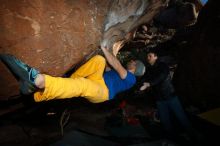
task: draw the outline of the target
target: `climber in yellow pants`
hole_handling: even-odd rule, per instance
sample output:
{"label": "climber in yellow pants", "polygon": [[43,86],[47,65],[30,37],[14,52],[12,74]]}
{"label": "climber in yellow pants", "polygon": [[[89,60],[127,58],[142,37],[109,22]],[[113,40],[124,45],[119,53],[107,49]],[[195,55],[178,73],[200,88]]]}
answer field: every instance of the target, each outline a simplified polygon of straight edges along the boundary
{"label": "climber in yellow pants", "polygon": [[88,99],[90,101],[94,103],[102,102],[108,100],[108,89],[104,81],[103,74],[105,67],[105,63],[106,65],[105,59],[101,56],[97,55],[92,58],[86,63],[79,68],[76,72],[72,74],[70,78],[52,77],[48,75],[44,75],[45,79],[45,87],[44,91],[41,92],[39,91],[34,94],[34,98],[37,102],[39,101],[55,99],[59,99],[77,97],[84,97]]}
{"label": "climber in yellow pants", "polygon": [[[38,70],[29,66],[18,59],[11,55],[1,54],[0,58],[2,61],[10,70],[16,77],[19,80],[21,93],[26,94],[34,93],[34,100],[37,102],[50,100],[55,99],[61,99],[77,97],[83,97],[87,99],[93,103],[98,103],[106,101],[114,98],[116,94],[131,88],[136,82],[135,73],[140,75],[140,71],[143,75],[144,65],[132,60],[128,63],[126,69],[122,66],[118,59],[106,48],[102,48],[105,58],[99,55],[94,56],[87,62],[83,65],[75,72],[68,78],[57,77],[53,77],[49,75],[44,74],[40,74]],[[109,71],[104,72],[106,64],[106,59],[113,69]]]}

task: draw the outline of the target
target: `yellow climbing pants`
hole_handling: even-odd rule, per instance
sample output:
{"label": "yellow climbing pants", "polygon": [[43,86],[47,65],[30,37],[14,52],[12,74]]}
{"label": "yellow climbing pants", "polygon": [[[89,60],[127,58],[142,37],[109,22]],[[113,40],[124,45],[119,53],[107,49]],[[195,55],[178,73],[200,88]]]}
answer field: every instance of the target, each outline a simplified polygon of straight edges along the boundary
{"label": "yellow climbing pants", "polygon": [[43,91],[36,92],[34,95],[34,100],[37,102],[50,100],[55,99],[61,99],[77,97],[83,97],[89,100],[90,102],[95,103],[99,103],[108,100],[109,92],[108,94],[108,89],[104,81],[103,74],[105,68],[106,62],[106,61],[103,56],[97,55],[96,55],[83,65],[75,72],[68,78],[57,77],[53,77],[48,75],[45,75],[45,87]]}

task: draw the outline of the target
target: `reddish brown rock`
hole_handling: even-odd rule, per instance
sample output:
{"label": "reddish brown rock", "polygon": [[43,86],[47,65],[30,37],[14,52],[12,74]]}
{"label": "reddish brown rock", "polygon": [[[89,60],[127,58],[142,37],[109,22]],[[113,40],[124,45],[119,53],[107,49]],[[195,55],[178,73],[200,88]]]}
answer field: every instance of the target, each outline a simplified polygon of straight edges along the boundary
{"label": "reddish brown rock", "polygon": [[[10,1],[0,0],[0,53],[9,53],[14,55],[30,65],[35,67],[41,71],[56,76],[62,75],[72,66],[81,60],[85,55],[89,54],[93,49],[88,47],[92,44],[97,45],[101,37],[102,25],[106,14],[109,1],[107,0],[99,0],[95,1],[83,0],[29,0],[23,1],[9,0]],[[18,94],[18,90],[17,83],[13,77],[5,67],[0,62],[0,98],[11,96]]]}
{"label": "reddish brown rock", "polygon": [[[166,4],[170,0],[121,0],[117,1],[103,0],[24,0],[20,1],[12,0],[7,1],[3,0],[0,0],[0,53],[7,53],[12,54],[24,61],[26,63],[40,70],[40,72],[49,74],[55,76],[61,76],[68,70],[75,65],[99,46],[103,41],[111,48],[113,44],[117,41],[125,39],[125,35],[139,26],[144,23],[150,22],[153,18]],[[5,67],[1,64],[0,69],[1,75],[0,86],[2,87],[0,90],[0,99],[9,96],[18,94],[18,88],[17,84],[12,76]],[[114,18],[108,17],[111,13],[113,11],[118,21]],[[111,24],[106,27],[107,23]],[[112,21],[117,23],[111,23]]]}

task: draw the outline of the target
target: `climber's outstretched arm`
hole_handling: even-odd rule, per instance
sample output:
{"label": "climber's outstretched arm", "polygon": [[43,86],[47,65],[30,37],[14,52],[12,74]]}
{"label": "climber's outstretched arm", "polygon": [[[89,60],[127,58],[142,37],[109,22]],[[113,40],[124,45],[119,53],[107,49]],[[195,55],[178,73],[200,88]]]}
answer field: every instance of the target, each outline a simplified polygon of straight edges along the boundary
{"label": "climber's outstretched arm", "polygon": [[110,53],[108,49],[104,47],[101,47],[102,50],[108,63],[112,66],[114,70],[116,70],[121,78],[121,79],[125,79],[127,75],[127,70],[122,66],[120,62],[116,57],[117,56],[115,56],[111,53]]}

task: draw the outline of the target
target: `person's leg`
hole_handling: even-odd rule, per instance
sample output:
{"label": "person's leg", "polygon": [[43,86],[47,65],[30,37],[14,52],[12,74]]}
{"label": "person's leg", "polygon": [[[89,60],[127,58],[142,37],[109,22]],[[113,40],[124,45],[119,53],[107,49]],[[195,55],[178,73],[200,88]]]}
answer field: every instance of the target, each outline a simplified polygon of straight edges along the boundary
{"label": "person's leg", "polygon": [[157,101],[156,105],[157,103],[157,105],[159,117],[162,125],[168,137],[171,137],[173,134],[173,129],[170,117],[170,113],[166,100],[162,100],[164,101]]}
{"label": "person's leg", "polygon": [[171,99],[170,103],[170,107],[171,109],[174,113],[181,125],[183,126],[186,133],[192,141],[197,142],[201,141],[202,139],[202,135],[195,129],[193,127],[191,123],[187,117],[178,98],[179,97],[175,97]]}
{"label": "person's leg", "polygon": [[19,82],[20,86],[20,91],[24,94],[29,94],[37,90],[37,89],[34,82],[36,78],[39,73],[39,71],[34,68],[29,66],[20,60],[15,57],[15,56],[7,54],[0,54],[0,58],[2,62],[6,65],[11,72],[16,78]]}
{"label": "person's leg", "polygon": [[106,63],[105,58],[99,55],[97,55],[93,57],[78,69],[71,75],[71,79],[72,78],[82,77],[94,80],[103,80],[103,74],[105,67]]}
{"label": "person's leg", "polygon": [[192,126],[183,109],[181,104],[177,96],[175,97],[174,97],[168,100],[171,102],[169,102],[169,106],[173,113],[174,113],[178,120],[181,124],[187,131],[188,132],[192,131],[190,132],[194,131],[193,130]]}
{"label": "person's leg", "polygon": [[[48,75],[43,75],[42,82],[44,79],[45,84],[44,85],[45,87],[43,91],[36,92],[34,95],[34,100],[37,102],[50,100],[55,99],[61,99],[77,97],[84,97],[88,99],[89,101],[94,103],[103,102],[107,100],[108,98],[108,91],[107,87],[95,81],[88,79],[80,77],[78,78],[66,78],[56,77],[52,77]],[[41,82],[35,84],[42,85],[43,88],[43,83]],[[36,82],[38,82],[38,79],[41,80],[37,77]]]}
{"label": "person's leg", "polygon": [[69,98],[82,96],[83,97],[87,98],[90,102],[96,103],[101,102],[108,100],[108,90],[106,86],[103,78],[103,74],[105,66],[105,59],[101,56],[97,55],[90,59],[89,61],[79,68],[76,72],[72,74],[70,78],[51,77],[51,76],[39,74],[36,79],[35,82],[36,86],[41,89],[44,88],[44,91],[35,93],[34,96],[35,101],[38,102],[46,100],[59,99]]}
{"label": "person's leg", "polygon": [[[59,99],[75,97],[82,96],[86,96],[87,99],[91,101],[92,102],[102,102],[108,99],[108,90],[101,75],[97,76],[97,73],[93,74],[91,74],[91,79],[94,75],[94,79],[98,79],[94,81],[80,77],[82,78],[68,78],[52,77],[48,75],[43,75],[38,73],[40,72],[24,63],[20,60],[11,55],[0,54],[0,58],[2,61],[11,71],[17,78],[20,83],[21,87],[21,92],[28,94],[35,92],[38,88],[42,90],[41,91],[34,94],[34,98],[36,102],[41,101],[53,99]],[[105,61],[101,62],[99,60],[99,64],[101,64],[104,66]],[[97,58],[101,58],[101,55],[100,57]],[[90,75],[89,73],[88,78]],[[100,72],[100,70],[97,71]],[[87,98],[88,95],[89,98]]]}
{"label": "person's leg", "polygon": [[104,90],[104,95],[103,97],[95,98],[89,94],[93,93],[93,91],[96,91],[93,86],[87,86],[88,90],[88,95],[86,95],[91,102],[98,102],[109,99],[108,98],[108,89],[106,85],[104,80],[103,75],[106,65],[106,61],[104,57],[99,55],[96,55],[89,60],[79,68],[71,75],[71,78],[75,78],[82,77],[89,79],[99,84]]}
{"label": "person's leg", "polygon": [[[82,66],[75,72],[71,75],[71,79],[72,78],[82,77],[95,80],[102,80],[103,78],[103,74],[105,67],[106,63],[104,58],[102,56],[98,55],[97,55],[93,57],[90,60]],[[45,78],[43,74],[38,74],[35,80],[35,83],[37,87],[41,89],[45,87]]]}
{"label": "person's leg", "polygon": [[45,76],[42,74],[38,74],[35,80],[35,85],[40,89],[44,89],[45,87]]}

